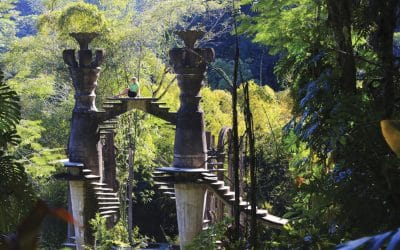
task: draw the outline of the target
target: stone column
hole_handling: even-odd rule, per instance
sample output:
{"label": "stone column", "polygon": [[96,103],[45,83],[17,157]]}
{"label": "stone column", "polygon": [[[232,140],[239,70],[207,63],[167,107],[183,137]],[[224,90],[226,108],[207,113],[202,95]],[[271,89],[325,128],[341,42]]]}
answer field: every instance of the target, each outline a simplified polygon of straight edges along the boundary
{"label": "stone column", "polygon": [[96,50],[94,61],[92,51],[88,48],[88,44],[98,35],[94,33],[72,33],[71,36],[75,38],[81,46],[78,52],[78,60],[76,60],[76,54],[74,49],[68,49],[63,51],[63,58],[69,69],[75,91],[75,104],[72,116],[70,135],[68,145],[68,152],[69,162],[65,163],[69,174],[69,184],[73,216],[77,221],[81,222],[80,226],[83,226],[84,230],[78,226],[75,226],[75,233],[77,249],[82,249],[84,243],[92,244],[93,239],[90,228],[89,220],[94,217],[97,206],[96,199],[93,192],[88,189],[90,185],[85,178],[83,168],[91,170],[91,174],[99,175],[101,172],[101,156],[100,137],[98,131],[99,122],[97,118],[98,114],[95,104],[97,81],[100,71],[100,66],[103,60],[103,50]]}
{"label": "stone column", "polygon": [[97,82],[100,72],[100,65],[103,60],[103,50],[96,50],[95,60],[92,59],[92,52],[88,47],[88,43],[97,36],[95,33],[74,33],[70,34],[80,43],[80,49],[78,52],[78,61],[75,60],[75,49],[68,49],[63,52],[64,61],[68,66],[75,91],[75,104],[72,117],[71,125],[71,129],[68,147],[69,160],[72,162],[78,162],[83,163],[85,167],[91,170],[93,174],[99,175],[99,165],[101,154],[101,150],[99,153],[99,138],[98,127],[99,123],[97,119],[97,109],[95,105],[95,90],[97,86]]}
{"label": "stone column", "polygon": [[[200,90],[203,86],[203,80],[207,65],[214,57],[214,51],[209,48],[195,48],[194,45],[197,39],[203,35],[203,32],[193,31],[183,31],[175,33],[181,37],[185,44],[185,48],[175,48],[170,51],[170,56],[171,62],[177,75],[178,85],[181,91],[180,98],[181,104],[177,114],[177,121],[175,138],[173,168],[175,168],[178,175],[185,177],[189,180],[191,175],[201,169],[206,169],[207,150],[204,126],[203,112],[199,106],[201,97],[199,94]],[[192,183],[188,182],[175,184],[176,205],[177,211],[180,245],[182,250],[202,230],[203,216],[204,197],[206,189],[204,185]]]}
{"label": "stone column", "polygon": [[75,225],[74,229],[76,249],[78,250],[85,249],[83,248],[84,242],[84,231],[82,225],[84,225],[84,205],[85,197],[84,182],[82,181],[69,181],[70,194],[71,198],[71,208],[74,219],[78,222],[78,225]]}

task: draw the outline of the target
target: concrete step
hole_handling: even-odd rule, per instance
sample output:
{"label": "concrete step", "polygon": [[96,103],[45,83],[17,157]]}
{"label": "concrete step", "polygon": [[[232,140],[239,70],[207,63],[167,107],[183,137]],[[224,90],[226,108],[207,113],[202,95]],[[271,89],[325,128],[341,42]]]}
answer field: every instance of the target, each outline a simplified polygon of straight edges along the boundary
{"label": "concrete step", "polygon": [[269,214],[268,214],[264,216],[263,215],[262,219],[267,222],[276,224],[278,227],[281,226],[286,225],[284,224],[288,223],[288,220],[283,218],[279,217]]}
{"label": "concrete step", "polygon": [[115,216],[114,214],[109,214],[105,215],[101,215],[100,217],[108,219],[106,218],[109,218]]}
{"label": "concrete step", "polygon": [[98,196],[112,196],[116,197],[119,195],[117,193],[107,192],[96,192],[95,194]]}
{"label": "concrete step", "polygon": [[98,205],[101,206],[119,206],[120,204],[119,200],[118,202],[98,202]]}
{"label": "concrete step", "polygon": [[230,192],[230,187],[226,186],[224,186],[217,189],[220,193],[221,192],[225,194],[224,195],[229,192]]}
{"label": "concrete step", "polygon": [[226,193],[225,196],[229,199],[233,197],[234,199],[235,195],[235,192],[229,191],[231,192]]}
{"label": "concrete step", "polygon": [[84,175],[92,173],[92,170],[88,169],[82,169],[82,173],[86,174]]}
{"label": "concrete step", "polygon": [[203,177],[203,181],[204,180],[207,182],[211,183],[219,180],[218,177]]}
{"label": "concrete step", "polygon": [[209,169],[210,172],[226,172],[227,170],[228,169],[221,168],[217,168],[215,169]]}
{"label": "concrete step", "polygon": [[225,185],[224,181],[216,180],[218,181],[211,182],[210,185],[214,187],[221,187],[225,186]]}
{"label": "concrete step", "polygon": [[115,210],[107,210],[105,211],[101,211],[99,214],[102,216],[107,215],[116,214],[119,212]]}
{"label": "concrete step", "polygon": [[99,125],[102,126],[111,126],[115,127],[119,124],[118,123],[117,121],[113,122],[109,121],[106,121],[101,124]]}
{"label": "concrete step", "polygon": [[[257,207],[256,213],[257,215],[261,215],[264,216],[268,214],[268,211],[264,209],[258,209]],[[251,210],[251,206],[248,206],[243,209],[246,210],[249,214]]]}
{"label": "concrete step", "polygon": [[106,125],[100,125],[99,128],[101,130],[112,130],[116,128],[116,126]]}
{"label": "concrete step", "polygon": [[118,210],[119,208],[119,206],[103,206],[99,207],[99,210]]}
{"label": "concrete step", "polygon": [[203,175],[205,177],[216,177],[218,176],[212,173],[201,173],[201,175]]}
{"label": "concrete step", "polygon": [[99,180],[102,178],[99,176],[90,174],[88,175],[84,175],[85,179],[90,180]]}
{"label": "concrete step", "polygon": [[168,195],[174,196],[175,194],[175,192],[163,192],[163,194]]}
{"label": "concrete step", "polygon": [[111,134],[112,131],[110,130],[100,130],[99,134],[100,132],[100,136],[103,135]]}
{"label": "concrete step", "polygon": [[264,209],[257,209],[256,213],[257,215],[261,215],[262,217],[267,215],[268,213],[268,211]]}
{"label": "concrete step", "polygon": [[68,243],[63,243],[63,247],[74,249],[76,249],[76,244],[74,243],[70,243],[66,242]]}
{"label": "concrete step", "polygon": [[96,188],[92,188],[96,191],[107,191],[111,192],[115,191],[111,188],[99,187],[94,187]]}
{"label": "concrete step", "polygon": [[168,185],[170,184],[166,182],[156,181],[153,183],[156,185]]}
{"label": "concrete step", "polygon": [[119,199],[118,197],[97,197],[97,200],[102,201],[112,201],[116,202],[120,200]]}
{"label": "concrete step", "polygon": [[239,206],[244,207],[250,206],[249,205],[250,203],[246,201],[240,201],[239,204]]}
{"label": "concrete step", "polygon": [[208,162],[207,165],[210,166],[222,166],[225,164],[222,162]]}
{"label": "concrete step", "polygon": [[158,175],[156,176],[167,174],[165,172],[159,171],[153,171],[152,174],[154,175]]}
{"label": "concrete step", "polygon": [[172,187],[167,186],[163,185],[157,188],[160,190],[167,190],[165,191],[170,190],[174,190],[174,188]]}
{"label": "concrete step", "polygon": [[92,185],[97,186],[107,186],[107,184],[106,183],[98,182],[91,182]]}

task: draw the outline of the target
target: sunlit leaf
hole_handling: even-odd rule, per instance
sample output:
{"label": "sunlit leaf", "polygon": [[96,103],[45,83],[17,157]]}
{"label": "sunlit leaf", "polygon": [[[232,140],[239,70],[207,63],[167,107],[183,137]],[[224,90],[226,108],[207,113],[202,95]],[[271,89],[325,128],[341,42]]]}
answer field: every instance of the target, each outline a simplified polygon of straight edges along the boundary
{"label": "sunlit leaf", "polygon": [[396,155],[400,157],[400,120],[382,120],[380,123],[382,133],[387,143],[392,150]]}

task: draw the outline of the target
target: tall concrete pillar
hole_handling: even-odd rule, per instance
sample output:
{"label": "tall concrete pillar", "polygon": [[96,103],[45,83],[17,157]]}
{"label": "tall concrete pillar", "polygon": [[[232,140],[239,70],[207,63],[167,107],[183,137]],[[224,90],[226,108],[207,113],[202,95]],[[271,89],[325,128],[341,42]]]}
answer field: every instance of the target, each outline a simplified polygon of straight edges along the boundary
{"label": "tall concrete pillar", "polygon": [[64,60],[68,67],[75,91],[75,104],[72,116],[70,136],[68,146],[69,161],[83,163],[85,167],[91,170],[93,174],[99,174],[99,166],[101,155],[101,151],[99,151],[99,142],[100,136],[98,132],[99,123],[97,117],[97,109],[95,105],[95,90],[97,86],[97,82],[100,72],[100,65],[103,60],[103,50],[96,50],[95,55],[95,60],[93,60],[92,50],[88,49],[89,42],[96,37],[96,33],[75,33],[71,34],[80,44],[80,49],[78,52],[78,61],[76,60],[75,49],[70,49],[64,50],[63,55]]}
{"label": "tall concrete pillar", "polygon": [[93,244],[93,239],[90,227],[89,220],[94,217],[97,208],[97,204],[94,192],[88,189],[89,183],[92,179],[88,179],[86,173],[83,169],[89,169],[91,174],[99,176],[101,172],[101,151],[99,131],[98,111],[95,105],[95,91],[100,71],[100,66],[103,60],[103,50],[96,50],[94,59],[88,44],[98,35],[94,33],[72,33],[71,36],[77,40],[80,45],[80,49],[77,54],[78,60],[76,58],[76,53],[74,49],[68,49],[63,51],[63,58],[68,67],[75,91],[75,104],[72,115],[70,135],[68,145],[68,152],[69,162],[64,163],[68,170],[69,189],[73,216],[80,224],[75,226],[75,236],[77,249],[83,249],[83,244]]}
{"label": "tall concrete pillar", "polygon": [[175,184],[176,203],[180,245],[182,250],[202,230],[205,189],[205,185],[192,182],[196,174],[206,170],[207,151],[206,138],[204,128],[203,112],[199,105],[201,97],[199,93],[204,84],[203,81],[207,65],[210,62],[214,59],[214,51],[209,48],[195,48],[194,46],[197,39],[203,35],[203,32],[195,31],[183,31],[175,33],[181,37],[185,44],[185,48],[175,48],[170,51],[170,60],[175,72],[177,75],[178,85],[181,91],[180,96],[180,107],[177,113],[177,121],[175,138],[173,166],[171,170],[175,176],[179,176],[181,181]]}

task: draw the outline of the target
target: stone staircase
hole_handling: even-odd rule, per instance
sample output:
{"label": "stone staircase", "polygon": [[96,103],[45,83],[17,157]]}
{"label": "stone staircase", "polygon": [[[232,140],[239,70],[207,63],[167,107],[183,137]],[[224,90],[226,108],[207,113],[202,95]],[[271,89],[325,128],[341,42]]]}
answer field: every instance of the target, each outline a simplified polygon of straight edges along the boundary
{"label": "stone staircase", "polygon": [[[158,188],[159,191],[164,195],[168,197],[173,200],[175,200],[175,196],[174,187],[171,183],[160,180],[161,181],[155,181],[154,183]],[[164,172],[154,171],[153,172],[153,178],[156,179],[162,179]]]}
{"label": "stone staircase", "polygon": [[[234,206],[235,198],[235,192],[231,191],[229,186],[225,185],[225,182],[219,178],[217,175],[210,171],[208,172],[199,173],[197,177],[196,183],[202,184],[206,184],[208,190],[212,192],[222,201],[229,206]],[[170,197],[174,199],[175,198],[172,184],[176,181],[173,176],[165,172],[160,171],[156,171],[152,173],[155,180],[155,183],[162,192]],[[257,208],[256,212],[258,220],[270,227],[280,229],[289,221],[286,219],[269,214],[267,210]],[[240,197],[239,207],[242,212],[250,216],[251,207],[249,202]]]}
{"label": "stone staircase", "polygon": [[[207,184],[207,188],[220,198],[225,204],[230,206],[234,206],[235,198],[235,192],[231,191],[229,186],[225,185],[225,182],[219,179],[216,174],[210,173],[202,173],[204,182]],[[257,217],[260,221],[273,228],[282,228],[289,220],[282,218],[269,214],[267,210],[257,208],[256,211]],[[250,202],[246,201],[241,197],[239,197],[239,207],[241,211],[249,215],[250,215],[251,209]]]}
{"label": "stone staircase", "polygon": [[113,188],[108,188],[106,183],[93,181],[91,183],[95,192],[96,199],[97,199],[99,211],[100,216],[106,218],[114,217],[115,222],[118,219],[119,215],[119,211],[120,203],[118,195],[119,194],[112,189]]}
{"label": "stone staircase", "polygon": [[120,203],[119,200],[118,193],[116,192],[105,183],[100,181],[101,177],[97,175],[94,175],[90,169],[84,169],[82,170],[85,180],[90,181],[91,186],[95,194],[98,206],[98,210],[101,217],[108,218],[115,216],[114,220],[117,221],[119,214],[119,207]]}

